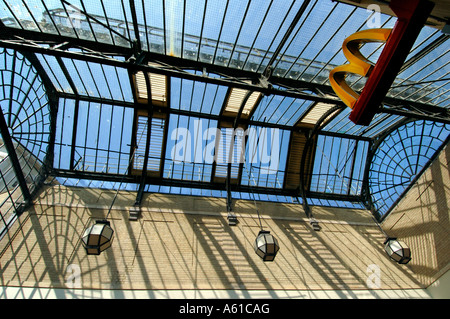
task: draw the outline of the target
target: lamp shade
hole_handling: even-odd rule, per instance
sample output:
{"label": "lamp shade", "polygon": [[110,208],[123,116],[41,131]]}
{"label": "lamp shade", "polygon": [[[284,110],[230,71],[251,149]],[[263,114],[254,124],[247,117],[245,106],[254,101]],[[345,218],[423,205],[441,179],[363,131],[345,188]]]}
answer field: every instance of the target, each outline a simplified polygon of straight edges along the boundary
{"label": "lamp shade", "polygon": [[404,242],[400,241],[395,238],[387,238],[384,244],[385,244],[385,250],[389,257],[395,261],[400,264],[407,264],[411,259],[411,253],[410,249]]}
{"label": "lamp shade", "polygon": [[87,228],[84,233],[82,237],[82,243],[88,255],[98,255],[102,252],[107,249],[111,246],[114,232],[110,225],[109,221],[101,220],[97,220],[95,224]]}
{"label": "lamp shade", "polygon": [[273,261],[279,249],[279,245],[277,239],[271,235],[269,231],[260,231],[255,241],[254,248],[257,255],[263,259],[263,261]]}

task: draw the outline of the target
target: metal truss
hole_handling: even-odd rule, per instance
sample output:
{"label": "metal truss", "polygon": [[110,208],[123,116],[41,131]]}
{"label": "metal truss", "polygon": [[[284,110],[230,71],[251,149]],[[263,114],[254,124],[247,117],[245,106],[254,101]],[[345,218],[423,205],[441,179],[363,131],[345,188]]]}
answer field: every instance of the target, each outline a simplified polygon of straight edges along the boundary
{"label": "metal truss", "polygon": [[[63,57],[67,58],[123,68],[135,73],[139,71],[165,75],[172,77],[244,89],[252,91],[260,92],[267,96],[276,95],[317,102],[327,103],[335,105],[343,105],[329,86],[295,79],[291,79],[272,75],[270,73],[263,74],[196,61],[188,60],[156,53],[139,51],[137,43],[129,48],[117,46],[64,36],[57,36],[33,31],[23,30],[7,27],[0,20],[0,46],[22,52],[39,53],[59,58]],[[379,113],[391,114],[424,118],[438,122],[448,123],[450,117],[447,109],[423,103],[408,101],[403,99],[386,97],[385,102],[389,107],[380,108]],[[161,67],[148,65],[143,61],[158,61],[164,65]],[[202,71],[202,75],[194,74],[192,70]],[[208,74],[216,74],[220,77],[213,77]]]}

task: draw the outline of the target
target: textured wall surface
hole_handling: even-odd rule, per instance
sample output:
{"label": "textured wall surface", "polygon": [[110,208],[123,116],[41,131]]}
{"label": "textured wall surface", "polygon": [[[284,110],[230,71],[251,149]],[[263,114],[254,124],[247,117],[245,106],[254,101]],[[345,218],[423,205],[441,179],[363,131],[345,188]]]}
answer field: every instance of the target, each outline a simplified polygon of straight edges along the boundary
{"label": "textured wall surface", "polygon": [[112,247],[99,256],[87,256],[79,241],[84,229],[96,219],[104,217],[115,193],[110,191],[52,186],[44,189],[36,201],[33,209],[22,215],[7,238],[0,241],[0,286],[71,287],[74,283],[83,288],[114,289],[281,289],[402,289],[423,287],[408,266],[400,266],[388,259],[383,250],[384,236],[367,211],[314,207],[313,211],[322,228],[319,232],[313,231],[300,206],[292,204],[257,203],[263,227],[277,237],[281,247],[274,262],[265,263],[253,252],[253,243],[260,228],[253,201],[236,201],[234,208],[239,220],[238,225],[232,227],[227,224],[225,200],[221,199],[149,194],[143,200],[141,218],[130,222],[128,210],[134,202],[136,193],[120,192],[109,218],[116,235]]}
{"label": "textured wall surface", "polygon": [[408,265],[416,274],[418,279],[424,286],[428,286],[443,274],[450,269],[450,172],[449,168],[450,156],[450,147],[447,145],[430,167],[424,172],[382,224],[383,228],[389,236],[396,237],[403,240],[412,249],[412,259]]}

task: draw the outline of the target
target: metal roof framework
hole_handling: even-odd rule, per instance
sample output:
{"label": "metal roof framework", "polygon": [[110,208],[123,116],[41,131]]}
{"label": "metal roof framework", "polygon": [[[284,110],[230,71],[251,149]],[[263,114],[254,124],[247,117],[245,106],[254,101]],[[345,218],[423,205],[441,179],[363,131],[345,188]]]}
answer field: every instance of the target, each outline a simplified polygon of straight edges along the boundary
{"label": "metal roof framework", "polygon": [[[374,13],[359,7],[332,1],[247,1],[214,1],[210,0],[168,1],[133,0],[127,1],[81,0],[4,1],[0,2],[0,69],[2,78],[0,126],[6,156],[2,160],[2,219],[6,229],[16,212],[20,213],[49,175],[65,185],[118,188],[123,185],[137,192],[135,205],[139,205],[144,192],[165,192],[234,198],[286,201],[323,205],[370,208],[379,220],[385,216],[401,195],[448,141],[450,128],[449,105],[449,64],[448,35],[428,26],[423,29],[377,115],[368,127],[355,125],[348,119],[349,110],[335,95],[328,82],[328,72],[336,66],[346,63],[340,46],[347,35],[366,28]],[[374,62],[384,47],[379,44],[368,44],[360,50]],[[364,86],[365,78],[350,76],[346,79],[357,92]],[[396,18],[380,13],[380,27],[392,27]]]}

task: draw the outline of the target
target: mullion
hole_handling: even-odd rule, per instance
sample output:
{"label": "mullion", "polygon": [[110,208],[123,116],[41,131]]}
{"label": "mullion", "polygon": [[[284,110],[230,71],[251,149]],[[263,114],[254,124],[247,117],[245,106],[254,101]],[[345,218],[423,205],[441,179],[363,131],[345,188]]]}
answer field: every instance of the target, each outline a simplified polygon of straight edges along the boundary
{"label": "mullion", "polygon": [[[345,160],[342,167],[339,172],[342,176],[342,189],[346,188],[347,189],[346,193],[348,194],[350,193],[353,171],[355,163],[356,151],[358,141],[356,140],[347,140],[346,150],[345,155]],[[347,171],[348,169],[348,165],[346,164],[350,162],[351,160],[350,171],[348,175],[349,176],[346,176]],[[345,184],[345,179],[348,178],[348,182],[346,186]]]}
{"label": "mullion", "polygon": [[[332,141],[328,143],[324,143],[324,147],[326,145],[330,145],[330,158],[328,158],[325,154],[324,156],[329,165],[326,165],[326,169],[327,168],[325,176],[326,176],[326,181],[325,185],[328,185],[328,186],[332,192],[332,188],[330,188],[329,184],[329,180],[328,177],[331,176],[336,176],[334,171],[332,170],[333,166],[330,159],[332,157],[333,149],[333,142],[334,138],[332,137],[328,137],[327,135],[326,140],[332,139],[330,140]],[[330,174],[330,170],[331,168],[331,172]],[[335,180],[335,177],[334,178]]]}
{"label": "mullion", "polygon": [[190,97],[189,107],[189,111],[192,111],[193,99],[195,90],[195,86],[197,82],[196,81],[192,81],[192,87]]}
{"label": "mullion", "polygon": [[[394,173],[396,171],[395,168],[400,166],[400,163],[390,156],[389,153],[382,149],[379,150],[385,154],[386,155],[382,158],[388,157],[390,160],[388,164],[382,162],[383,165],[389,168],[392,168]],[[391,175],[394,177],[398,177],[402,178],[405,176],[392,173]],[[413,172],[411,170],[410,176],[412,176]],[[382,165],[378,164],[377,165],[381,168]],[[408,162],[411,168],[411,165],[408,159]],[[402,170],[405,171],[406,173],[406,170]],[[394,164],[395,166],[392,165]],[[403,146],[403,143],[402,144]]]}
{"label": "mullion", "polygon": [[[421,72],[422,71],[434,62],[435,62],[444,57],[449,51],[448,49],[446,52],[437,57],[432,61],[426,64],[425,64],[420,68],[406,78],[402,80],[399,84],[396,84],[396,86],[400,85],[400,84],[405,82],[415,75]],[[445,65],[435,69],[434,71],[428,74],[424,77],[416,81],[410,80],[417,83],[418,83],[425,78],[426,78],[438,71],[450,63],[450,61],[448,61]],[[405,88],[405,89],[392,96],[395,97],[399,95],[408,89],[408,87]]]}
{"label": "mullion", "polygon": [[[278,105],[275,110],[273,110],[271,115],[267,121],[270,122],[270,121],[275,115],[278,110],[283,104],[287,98],[288,97],[282,97],[282,99],[280,103]],[[282,113],[279,117],[277,121],[276,120],[276,124],[278,124],[280,120],[281,120],[283,116],[290,108],[295,101],[295,99],[291,99],[293,100],[289,103],[289,106],[285,107],[284,111]]]}
{"label": "mullion", "polygon": [[[343,189],[343,184],[344,178],[340,176],[338,159],[340,158],[341,152],[344,146],[343,143],[344,139],[340,139],[339,141],[339,145],[337,151],[337,155],[336,159],[337,159],[336,163],[336,167],[332,167],[334,168],[334,177],[335,175],[332,191],[334,194],[336,191],[336,185],[338,185],[338,191]],[[332,146],[332,150],[330,153],[330,163],[329,168],[333,166],[335,166],[331,164],[331,158],[332,160],[334,151],[333,153],[334,148]],[[332,138],[333,142],[330,144],[334,147],[336,138]],[[341,179],[341,183],[338,182],[338,179]],[[345,168],[345,162],[343,167]],[[345,175],[343,174],[342,174],[343,177]]]}
{"label": "mullion", "polygon": [[[210,110],[209,115],[212,115],[213,110],[217,96],[218,96],[219,89],[219,85],[216,85],[216,88],[213,100],[211,104],[211,106]],[[206,83],[205,91],[206,93],[206,87],[209,85],[213,85],[209,83]]]}
{"label": "mullion", "polygon": [[122,8],[123,18],[125,22],[125,28],[127,29],[128,37],[129,38],[127,38],[114,30],[111,30],[112,33],[114,31],[115,34],[117,34],[123,39],[130,43],[131,36],[130,29],[128,26],[128,22],[127,15],[125,8],[125,1],[121,1],[122,5]]}
{"label": "mullion", "polygon": [[[277,37],[275,36],[274,36],[271,42],[267,47],[267,51],[265,53],[263,58],[262,58],[260,63],[256,70],[258,70],[260,69],[270,50],[274,42]],[[276,33],[274,34],[279,34],[279,33],[285,22],[295,2],[296,1],[293,1],[290,6],[279,27]]]}
{"label": "mullion", "polygon": [[[1,80],[3,84],[1,87],[3,91],[3,96],[6,98],[7,95],[6,92],[7,85],[5,85],[5,80],[4,73],[6,73],[2,71],[1,73],[0,71],[1,76]],[[7,64],[7,58],[8,54],[6,49],[3,49],[3,53],[4,61],[3,60],[5,67]]]}
{"label": "mullion", "polygon": [[[204,175],[206,163],[205,160],[205,155],[202,150],[202,156],[203,160],[202,163],[203,167],[202,172],[202,180],[200,181],[204,181],[205,180]],[[206,120],[208,121],[207,123],[207,127],[210,128],[211,123],[211,119]],[[207,130],[208,134],[207,138],[206,139],[207,142],[209,139],[209,130]]]}
{"label": "mullion", "polygon": [[[128,4],[129,4],[130,11],[132,22],[133,27],[134,31],[134,36],[136,43],[137,47],[136,49],[140,51],[142,50],[142,45],[140,37],[140,30],[139,28],[137,16],[135,3],[134,0],[129,0]],[[124,6],[123,2],[125,1],[121,1]]]}
{"label": "mullion", "polygon": [[[443,95],[447,94],[450,90],[448,90],[450,89],[446,90],[439,94],[435,97],[430,100],[429,102],[430,102],[439,98]],[[435,104],[440,104],[444,102],[450,98],[450,96],[444,99],[439,102],[432,102]],[[438,87],[442,89],[442,85],[441,87]]]}
{"label": "mullion", "polygon": [[14,126],[19,114],[23,107],[25,102],[28,98],[29,94],[33,88],[34,91],[34,84],[38,78],[38,74],[36,72],[33,79],[30,83],[29,81],[29,86],[27,92],[25,93],[23,98],[21,102],[19,102],[19,107],[16,111],[15,113],[15,117],[12,123],[11,122],[11,127]]}
{"label": "mullion", "polygon": [[[103,23],[86,12],[78,9],[78,8],[71,4],[67,1],[65,0],[61,0],[61,2],[64,6],[64,3],[71,7],[75,10],[80,12],[87,17],[87,18],[92,20],[103,27],[108,29],[108,26]],[[131,42],[129,38],[127,38],[118,32],[112,29],[110,29],[111,31],[112,32],[123,39],[128,42]],[[127,30],[128,28],[128,23],[126,17],[126,15],[124,15],[124,17],[126,24]],[[123,10],[124,10],[123,5],[123,1],[121,1]],[[128,31],[128,35],[130,36],[129,29]]]}
{"label": "mullion", "polygon": [[16,66],[17,54],[15,50],[13,51],[12,62],[12,67],[10,85],[9,95],[8,112],[8,126],[11,127],[12,105],[13,103],[13,93],[15,86],[14,81],[15,83],[15,79],[16,69],[15,71]]}
{"label": "mullion", "polygon": [[[373,190],[371,191],[371,195],[382,193],[387,193],[389,198],[392,199],[393,196],[399,194],[396,190],[398,187],[403,186],[406,184],[410,183],[410,180],[406,180],[402,182],[398,183],[395,183],[392,181],[385,180],[387,181],[378,180],[377,182],[379,189],[377,190]],[[394,193],[391,194],[388,190],[391,190],[394,189]],[[384,198],[380,198],[381,201]],[[399,176],[402,177],[404,176]]]}
{"label": "mullion", "polygon": [[423,121],[421,133],[420,137],[420,141],[418,144],[419,150],[418,148],[417,159],[415,165],[415,169],[414,174],[417,175],[418,173],[419,163],[422,147],[423,140],[425,127],[425,121]]}
{"label": "mullion", "polygon": [[[334,34],[329,39],[325,45],[324,44],[320,52],[315,56],[314,60],[319,54],[321,52],[325,49],[325,47],[344,25],[348,21],[350,17],[352,17],[357,8],[355,7],[354,9],[341,24]],[[331,61],[342,51],[338,50],[333,55],[324,65],[312,78],[310,81],[312,81],[327,67],[325,66],[329,66]],[[366,24],[366,20],[357,30],[359,31]],[[325,84],[328,80],[326,80],[321,84]],[[374,52],[376,51],[375,49]]]}
{"label": "mullion", "polygon": [[[414,94],[418,92],[428,88],[431,86],[432,89],[431,92],[425,92],[428,94],[422,96],[415,99],[416,102],[424,97],[425,97],[442,88],[447,85],[448,85],[449,82],[447,81],[448,82],[440,86],[436,87],[433,88],[432,83],[428,83],[427,85],[422,87],[409,95],[408,96],[407,98],[411,97]],[[440,76],[438,79],[444,78],[450,74],[450,71]],[[438,69],[437,68],[434,72],[429,74],[430,75],[438,71]],[[450,63],[449,61],[446,65]]]}
{"label": "mullion", "polygon": [[[379,44],[377,48],[372,51],[366,58],[368,59],[374,54],[384,45],[386,44],[382,43],[380,44]],[[364,78],[362,77],[357,78],[354,82],[350,83],[350,86],[354,86],[355,85]],[[391,21],[395,17],[389,17],[383,24],[381,27],[382,28]],[[324,83],[329,80],[324,80],[326,81],[322,83]],[[360,29],[362,27],[361,25]],[[364,23],[365,25],[365,22]]]}
{"label": "mullion", "polygon": [[[123,140],[123,125],[120,133],[120,138],[118,156],[118,162],[117,171],[118,175],[120,173],[121,159]],[[125,110],[127,110],[123,107],[121,107],[122,111],[122,126],[124,122],[125,116]],[[130,155],[131,157],[131,146],[130,148],[130,152],[128,152]],[[111,123],[113,123],[113,120],[111,120]],[[117,112],[116,113],[117,115]],[[130,162],[130,159],[129,160]],[[127,168],[126,169],[127,171]]]}
{"label": "mullion", "polygon": [[[428,94],[424,95],[421,97],[416,98],[414,101],[418,101],[423,98],[426,97],[436,91],[441,89],[445,86],[449,84],[450,83],[446,83],[446,84],[439,87],[435,87],[432,91],[426,93]],[[447,97],[446,99],[438,103],[443,103],[444,101],[449,99],[450,97]],[[447,90],[447,91],[440,94],[439,95],[439,96],[448,92],[450,90]],[[423,88],[424,89],[429,87],[429,84],[428,86]],[[449,72],[445,75],[450,74],[450,72]],[[434,97],[433,99],[435,99]]]}
{"label": "mullion", "polygon": [[[302,51],[302,53],[308,48],[310,43],[315,39],[317,35],[325,24],[327,22],[328,22],[330,17],[334,11],[337,7],[338,3],[336,3],[328,14],[328,16],[324,19],[320,25],[316,30],[314,36],[312,36],[308,42],[304,47]],[[314,58],[312,59],[311,59],[308,65],[302,73],[298,76],[297,75],[297,80],[301,78],[301,75],[303,75],[307,68],[314,62]],[[334,34],[329,39],[327,43],[331,40],[332,37],[336,34],[337,30],[336,30]],[[297,58],[296,60],[297,62],[301,55],[300,53],[298,57]],[[295,64],[292,64],[292,65],[289,69],[290,71],[291,67]],[[322,51],[323,49],[325,47],[322,47]]]}
{"label": "mullion", "polygon": [[[377,117],[378,119],[375,121],[371,121],[375,124],[373,124],[366,129],[363,130],[360,135],[363,136],[369,132],[373,132],[370,134],[375,137],[382,133],[386,131],[390,131],[388,127],[391,127],[397,124],[402,118],[403,117],[398,116],[394,116],[387,114],[382,114]],[[355,126],[357,125],[352,125]]]}
{"label": "mullion", "polygon": [[[274,70],[278,65],[278,63],[282,60],[285,55],[287,50],[288,50],[292,43],[297,37],[298,33],[302,30],[303,26],[308,19],[309,16],[313,11],[317,3],[317,2],[318,1],[314,2],[311,8],[308,12],[303,21],[300,25],[295,33],[291,38],[288,45],[285,46],[285,49],[283,53],[279,58],[274,65]],[[295,65],[302,55],[303,51],[305,50],[306,46],[305,46],[302,51],[298,54],[297,58],[293,61],[291,66],[286,71],[284,75],[288,74],[294,65]]]}
{"label": "mullion", "polygon": [[[63,7],[63,9],[67,16],[67,19],[72,27],[73,32],[78,40],[79,38],[80,40],[80,38],[73,24],[71,18],[70,20],[70,16],[67,10],[66,5],[65,6],[66,1],[62,0],[61,3]],[[69,5],[71,6],[70,3]]]}
{"label": "mullion", "polygon": [[[72,137],[71,141],[72,141],[70,156],[69,168],[71,171],[75,169],[75,153],[77,134],[78,128],[79,106],[79,100],[75,100],[74,110],[73,117],[74,119],[72,125]],[[61,134],[60,139],[61,143],[60,152],[62,152],[62,146],[64,127],[64,120],[62,120],[61,127]],[[67,99],[64,99],[63,110],[62,119],[64,119],[64,117],[66,110],[66,105]],[[61,158],[61,153],[60,156]]]}
{"label": "mullion", "polygon": [[[53,71],[53,68],[52,68],[47,60],[46,55],[42,54],[41,53],[42,59],[42,60],[40,58],[41,65],[43,60],[47,66],[47,73],[51,73],[52,74],[54,79],[57,83],[57,84],[62,91],[64,91],[64,89],[59,79]],[[74,92],[75,94],[75,91]]]}
{"label": "mullion", "polygon": [[[73,66],[73,68],[78,76],[79,79],[82,86],[83,86],[84,90],[89,97],[89,91],[85,85],[79,72],[78,69],[77,65],[74,62],[74,60],[69,58],[70,59],[66,59],[71,62]],[[76,92],[73,93],[77,94]],[[64,61],[63,63],[65,64]]]}
{"label": "mullion", "polygon": [[[120,82],[120,78],[117,67],[114,67],[115,72],[117,79],[118,84],[122,98],[123,102],[124,101],[126,100],[124,92],[121,81]],[[111,95],[112,97],[114,96],[112,95]],[[103,65],[102,66],[103,68]]]}
{"label": "mullion", "polygon": [[[92,81],[94,84],[95,88],[97,91],[99,97],[102,97],[101,93],[97,84],[97,82],[93,74],[90,66],[90,62],[85,62],[90,75],[92,79]],[[88,94],[89,96],[89,93]]]}
{"label": "mullion", "polygon": [[25,6],[26,9],[30,15],[33,21],[39,30],[39,32],[42,32],[42,30],[35,18],[33,14],[24,0],[22,0],[23,6]]}
{"label": "mullion", "polygon": [[141,0],[142,9],[143,17],[144,26],[145,30],[145,34],[147,43],[147,51],[151,52],[151,48],[149,39],[148,34],[149,34],[148,29],[147,22],[146,13],[144,0]]}
{"label": "mullion", "polygon": [[[229,67],[232,60],[235,49],[239,40],[240,35],[247,16],[251,1],[252,0],[248,0],[247,3],[247,5],[244,14],[242,18],[242,21],[238,31],[238,33],[236,37],[235,42],[233,46],[227,66],[228,67]],[[213,64],[215,59],[216,53],[214,55]],[[219,42],[220,41],[218,41],[216,49],[217,50]],[[240,66],[238,65],[237,65],[238,67]]]}
{"label": "mullion", "polygon": [[[360,141],[356,140],[353,140],[354,144],[353,149],[350,155],[352,155],[352,162],[350,167],[349,182],[346,194],[349,195],[351,194],[352,188],[354,171],[356,163],[356,158],[358,146]],[[355,194],[357,193],[357,189],[355,189]],[[347,162],[349,159],[348,157]]]}
{"label": "mullion", "polygon": [[[280,122],[283,118],[284,116],[291,108],[294,104],[296,101],[296,99],[292,99],[292,100],[289,105],[289,106],[286,107],[284,111],[280,116],[279,119],[274,123],[277,124],[281,124]],[[287,123],[286,121],[283,122]]]}
{"label": "mullion", "polygon": [[[289,125],[287,124],[290,123],[293,119],[295,115],[297,119],[300,118],[297,114],[298,109],[299,110],[302,109],[305,104],[306,103],[311,101],[303,100],[301,101],[303,101],[300,106],[299,106],[297,111],[293,113],[290,118],[285,122],[287,123],[283,125]],[[294,99],[294,101],[300,100],[298,99]],[[282,125],[284,124],[280,124]],[[277,123],[278,125],[278,122]]]}
{"label": "mullion", "polygon": [[199,37],[198,47],[197,56],[197,61],[199,61],[200,56],[200,52],[202,41],[204,27],[206,12],[207,8],[208,0],[205,0],[205,4],[203,14],[201,29]]}
{"label": "mullion", "polygon": [[[331,41],[342,28],[344,25],[349,19],[349,18],[353,16],[354,12],[356,12],[357,8],[355,6],[353,10],[340,25],[339,27],[335,29],[333,34],[329,37],[326,43],[322,45],[322,48],[317,52],[315,56],[311,58],[309,63],[308,64],[297,78],[298,79],[302,78],[301,77],[311,65],[314,61],[315,63],[318,56],[319,56],[328,45]],[[314,81],[313,80],[320,72],[320,70],[318,71],[310,81]],[[331,15],[337,6],[335,6],[331,11],[329,14],[329,18]],[[322,26],[317,29],[316,35],[319,32]],[[328,21],[328,17],[324,22]],[[322,69],[324,68],[323,66]]]}
{"label": "mullion", "polygon": [[[268,168],[267,170],[269,174],[267,174],[266,181],[266,187],[269,187],[268,182],[269,184],[269,176],[273,175],[271,174],[277,175],[279,171],[279,165],[277,168],[277,172],[275,173],[270,170],[271,163],[272,159],[273,156],[278,156],[281,154],[276,154],[274,155],[272,152],[274,143],[280,143],[280,152],[281,150],[281,144],[280,140],[276,141],[275,138],[275,136],[272,130],[271,135],[271,145],[270,152],[271,150],[270,159],[270,163],[268,163]],[[275,179],[273,188],[276,188],[276,182],[277,180],[275,176]],[[285,132],[283,130],[282,135],[282,138],[283,136]],[[283,141],[283,137],[282,139],[281,137],[281,141]]]}
{"label": "mullion", "polygon": [[[171,175],[173,179],[173,177],[175,172],[175,165],[176,165],[175,161],[172,161],[172,171]],[[180,117],[184,115],[176,115],[177,119],[176,118],[177,123],[176,128],[177,130],[179,127]],[[176,145],[178,145],[178,143],[176,143],[174,147],[175,152],[177,152]],[[180,91],[180,102],[181,100],[181,89]],[[183,177],[181,174],[180,179],[183,179]],[[181,105],[180,106],[181,108]]]}
{"label": "mullion", "polygon": [[[184,152],[184,159],[182,167],[181,179],[185,180],[184,176],[184,172],[186,165],[186,156],[188,153],[187,151]],[[191,117],[190,116],[186,116],[187,122],[187,130],[189,133],[190,121]],[[187,146],[188,145],[184,145],[186,146]],[[186,149],[186,147],[185,148],[186,151]],[[191,146],[192,148],[192,145]],[[191,159],[192,161],[192,158]],[[194,168],[194,165],[193,166]]]}
{"label": "mullion", "polygon": [[[84,144],[83,151],[83,159],[85,162],[86,164],[86,150],[88,149],[87,145],[89,126],[89,121],[90,115],[89,117],[91,104],[90,102],[87,103],[86,122],[86,127]],[[85,167],[82,169],[85,170]]]}
{"label": "mullion", "polygon": [[[87,20],[86,18],[88,25],[89,23],[89,27],[94,38],[94,41],[97,42],[98,42],[94,29],[90,21],[89,16],[87,16]],[[82,0],[81,2],[82,7],[85,13],[86,12],[87,12],[86,8]],[[106,14],[105,17],[106,19]]]}
{"label": "mullion", "polygon": [[[212,64],[214,64],[216,57],[217,51],[219,46],[220,40],[222,34],[223,28],[225,21],[228,9],[229,1],[227,0],[224,12],[222,19],[221,25],[218,37],[217,36],[217,41],[216,46],[213,57]],[[230,57],[230,62],[231,60],[231,55]]]}
{"label": "mullion", "polygon": [[99,106],[99,118],[98,123],[96,143],[95,154],[94,166],[94,170],[97,171],[97,160],[99,156],[99,146],[101,122],[102,118],[103,105],[101,103]]}
{"label": "mullion", "polygon": [[[317,188],[321,187],[320,183],[322,175],[324,175],[323,168],[323,162],[324,156],[318,156],[319,160],[316,159],[314,165],[317,165],[318,171],[318,181]],[[322,140],[322,144],[320,146],[319,143],[316,147],[316,154],[318,150],[319,151],[323,154],[324,152],[324,148],[326,144],[326,139],[328,138],[327,136],[323,136]],[[325,192],[326,188],[325,186],[326,184],[325,182],[324,185],[322,192]],[[304,167],[299,168],[302,170]],[[317,159],[317,155],[315,156]]]}
{"label": "mullion", "polygon": [[20,19],[18,19],[14,13],[14,11],[13,11],[5,0],[3,0],[4,3],[16,21],[19,25],[22,30],[26,30],[23,26],[21,22],[20,23]]}
{"label": "mullion", "polygon": [[[261,120],[261,118],[265,113],[267,109],[272,102],[276,95],[272,95],[270,98],[270,101],[266,101],[266,104],[264,110],[261,110],[259,116],[258,115],[258,120]],[[258,107],[258,111],[260,108],[261,107]],[[254,112],[254,116],[256,115]]]}
{"label": "mullion", "polygon": [[[399,83],[403,83],[418,73],[422,71],[426,68],[433,62],[436,62],[449,52],[448,50],[447,52],[433,60],[433,61],[429,63],[425,64],[418,70],[406,78],[402,81]],[[417,83],[421,83],[421,80],[427,78],[438,71],[439,71],[450,63],[450,61],[447,62],[447,63],[439,68],[437,68],[432,72],[428,74],[424,77],[418,80],[413,82]],[[416,93],[431,85],[433,83],[429,83],[428,85],[414,91],[414,93],[408,95],[407,98],[414,94],[418,94]],[[396,97],[408,90],[407,86],[405,89],[392,96]],[[447,72],[446,74],[440,77],[441,79],[443,76],[447,76],[450,72]]]}
{"label": "mullion", "polygon": [[163,33],[164,39],[163,43],[164,49],[164,55],[167,55],[167,38],[166,23],[166,19],[165,4],[165,0],[162,0],[162,7],[163,13],[162,11],[163,25]]}
{"label": "mullion", "polygon": [[255,44],[259,36],[261,30],[267,17],[273,3],[273,0],[270,0],[270,3],[267,9],[263,18],[256,34],[253,40],[252,44],[249,49],[249,53],[243,63],[242,68],[245,69],[245,67],[250,56],[251,56],[251,51],[252,53]]}
{"label": "mullion", "polygon": [[[432,51],[439,46],[445,42],[446,38],[447,37],[443,34],[439,36],[432,41],[418,52],[416,53],[407,60],[404,63],[399,72],[399,74],[406,70],[412,65],[414,64]],[[412,55],[413,52],[418,49],[421,45],[425,43],[430,39],[434,37],[434,36],[440,31],[436,29],[435,31],[422,41],[413,48],[411,50],[408,56]]]}
{"label": "mullion", "polygon": [[[106,86],[111,97],[111,99],[114,99],[114,96],[112,92],[111,87],[109,83],[108,78],[106,75],[104,68],[104,66],[105,65],[101,64],[100,65],[102,72],[103,75],[105,80]],[[117,68],[113,67],[111,68],[115,69]],[[95,78],[94,81],[95,83]]]}
{"label": "mullion", "polygon": [[[263,130],[265,134],[265,135],[262,142],[263,143],[261,148],[260,148],[264,153],[265,143],[268,139],[268,131],[267,133],[268,128],[263,129],[262,127],[261,130]],[[257,186],[260,186],[261,176],[261,167],[262,163],[260,161],[259,169],[258,169]],[[268,164],[269,166],[270,168],[270,164]],[[267,186],[267,182],[266,180],[266,184]],[[269,147],[269,145],[266,146]],[[259,142],[258,145],[259,147]]]}
{"label": "mullion", "polygon": [[[78,95],[78,90],[76,86],[73,81],[73,80],[68,71],[66,66],[60,57],[55,57],[55,58],[63,73],[72,90],[75,95]],[[61,84],[60,86],[62,90],[64,90]],[[57,78],[55,74],[55,78]],[[51,69],[53,69],[49,67],[51,66],[48,67]],[[60,85],[59,81],[58,82]]]}
{"label": "mullion", "polygon": [[45,1],[41,0],[41,2],[45,10],[45,11],[53,25],[53,26],[58,34],[60,37],[61,35],[61,34],[53,19],[53,18],[50,13],[45,3]]}
{"label": "mullion", "polygon": [[[270,122],[271,118],[274,116],[277,111],[281,106],[286,99],[288,97],[281,97],[281,101],[278,104],[275,109],[270,112],[271,113],[268,118],[268,120],[266,115],[265,120],[265,121]],[[267,110],[267,107],[266,108]]]}
{"label": "mullion", "polygon": [[180,57],[183,58],[184,56],[184,41],[185,31],[186,9],[186,1],[183,1],[183,19],[182,23],[181,40],[181,52]]}
{"label": "mullion", "polygon": [[[200,110],[199,108],[200,113],[202,112],[205,100],[206,93],[208,85],[207,83],[204,83],[203,92],[200,105]],[[212,106],[211,104],[211,108],[212,110]]]}

